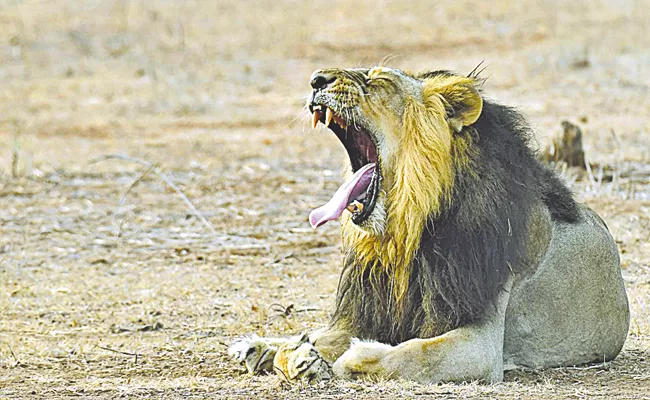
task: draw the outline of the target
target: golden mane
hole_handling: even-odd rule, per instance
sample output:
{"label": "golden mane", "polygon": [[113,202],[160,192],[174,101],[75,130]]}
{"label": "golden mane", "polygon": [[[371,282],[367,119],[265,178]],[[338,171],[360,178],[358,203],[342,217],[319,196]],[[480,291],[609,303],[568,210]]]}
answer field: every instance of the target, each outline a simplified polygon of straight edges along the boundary
{"label": "golden mane", "polygon": [[[371,268],[370,279],[373,286],[381,272],[388,273],[392,280],[392,296],[399,305],[408,289],[412,261],[420,245],[423,230],[429,218],[438,216],[451,199],[454,182],[455,171],[466,166],[471,145],[471,137],[455,135],[455,123],[462,125],[475,121],[480,114],[482,100],[474,88],[475,79],[457,76],[436,76],[425,80],[422,99],[406,98],[397,153],[388,156],[386,164],[392,166],[391,170],[382,170],[387,189],[386,198],[387,221],[385,231],[380,235],[358,228],[347,214],[342,220],[342,232],[344,247],[352,251],[362,269],[357,273],[362,274],[364,268]],[[461,119],[448,118],[452,103],[475,106],[460,115]]]}

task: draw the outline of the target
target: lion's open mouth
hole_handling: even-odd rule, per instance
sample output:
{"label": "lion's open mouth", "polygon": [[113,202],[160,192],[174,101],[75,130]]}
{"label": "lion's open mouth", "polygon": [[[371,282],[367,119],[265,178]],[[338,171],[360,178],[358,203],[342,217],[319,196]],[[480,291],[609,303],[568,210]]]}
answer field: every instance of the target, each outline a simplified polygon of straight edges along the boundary
{"label": "lion's open mouth", "polygon": [[329,221],[339,218],[346,209],[352,213],[352,221],[356,224],[361,224],[371,215],[378,197],[381,178],[377,147],[370,133],[364,127],[345,118],[326,106],[312,103],[309,107],[313,117],[312,124],[314,128],[319,121],[333,131],[342,143],[348,153],[354,175],[340,187],[326,204],[312,211],[309,216],[310,224],[315,228]]}

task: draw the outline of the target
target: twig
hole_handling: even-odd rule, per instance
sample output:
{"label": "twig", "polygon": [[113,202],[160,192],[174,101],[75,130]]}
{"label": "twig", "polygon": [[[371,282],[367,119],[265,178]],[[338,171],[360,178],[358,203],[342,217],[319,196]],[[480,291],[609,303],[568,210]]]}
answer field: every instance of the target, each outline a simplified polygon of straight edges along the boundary
{"label": "twig", "polygon": [[602,163],[599,167],[597,178],[598,187],[599,191],[602,187],[604,173],[604,169]]}
{"label": "twig", "polygon": [[297,309],[293,312],[298,313],[300,313],[316,311],[320,311],[321,309],[317,307],[304,307],[306,308]]}
{"label": "twig", "polygon": [[15,365],[13,366],[17,366],[21,364],[14,352],[10,344],[7,341],[7,346],[12,356],[15,361]]}
{"label": "twig", "polygon": [[577,366],[569,367],[563,367],[560,369],[571,370],[584,371],[596,369],[606,369],[610,367],[609,363],[605,362],[604,362],[602,363],[601,363],[589,366],[581,367]]}
{"label": "twig", "polygon": [[298,259],[294,256],[293,252],[289,252],[273,260],[268,262],[265,264],[266,266],[270,265],[277,264],[286,260],[287,259],[291,258],[295,258]]}
{"label": "twig", "polygon": [[592,190],[593,191],[595,191],[596,186],[596,182],[594,177],[593,172],[589,163],[586,157],[585,158],[585,165],[588,175],[591,184]]}
{"label": "twig", "polygon": [[153,165],[149,165],[141,171],[141,172],[130,184],[127,188],[122,195],[118,204],[118,207],[122,207],[125,203],[126,197],[131,190],[149,173],[154,166]]}
{"label": "twig", "polygon": [[216,235],[216,232],[212,226],[196,208],[192,203],[182,191],[182,190],[175,185],[163,172],[155,171],[164,182],[177,192],[178,195],[182,198],[186,205],[193,213],[203,224],[207,228],[209,229],[211,233]]}
{"label": "twig", "polygon": [[615,142],[617,147],[616,164],[614,168],[612,182],[614,191],[618,193],[619,189],[620,173],[621,163],[623,159],[621,143],[614,129],[611,129],[611,134]]}
{"label": "twig", "polygon": [[120,160],[132,162],[142,165],[146,167],[145,171],[142,172],[139,177],[134,180],[123,196],[125,196],[132,187],[140,180],[152,169],[161,179],[166,184],[174,190],[182,199],[185,204],[190,210],[195,217],[199,219],[204,226],[213,234],[217,233],[211,225],[193,204],[180,188],[164,173],[155,165],[143,160],[120,154],[111,154],[102,156],[90,161],[89,165],[109,160]]}
{"label": "twig", "polygon": [[97,345],[98,348],[108,351],[123,355],[136,357],[135,358],[135,362],[137,365],[138,357],[142,356],[141,354],[137,353],[126,352],[118,350],[103,346]]}
{"label": "twig", "polygon": [[19,137],[20,139],[21,131],[20,126],[17,120],[13,120],[14,128],[14,141],[12,149],[12,153],[11,172],[13,178],[16,178],[18,175],[18,171],[20,151],[20,142]]}
{"label": "twig", "polygon": [[89,164],[94,164],[105,161],[110,160],[120,160],[132,162],[146,166],[153,165],[146,161],[131,157],[126,155],[120,154],[107,154],[109,155],[104,155],[90,161]]}

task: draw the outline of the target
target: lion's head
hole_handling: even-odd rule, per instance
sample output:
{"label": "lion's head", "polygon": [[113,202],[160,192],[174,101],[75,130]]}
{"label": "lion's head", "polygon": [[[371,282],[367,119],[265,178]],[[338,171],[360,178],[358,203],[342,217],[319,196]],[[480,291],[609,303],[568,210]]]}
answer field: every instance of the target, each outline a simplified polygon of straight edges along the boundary
{"label": "lion's head", "polygon": [[345,246],[353,248],[360,261],[389,267],[396,276],[395,294],[403,294],[407,271],[405,267],[411,260],[420,243],[420,237],[427,218],[441,213],[450,200],[455,174],[455,164],[466,162],[471,136],[461,134],[465,128],[476,122],[482,111],[483,101],[478,91],[476,78],[460,76],[444,71],[416,75],[384,67],[377,67],[370,69],[336,69],[318,70],[311,75],[313,92],[307,104],[313,115],[314,126],[320,121],[333,131],[347,150],[350,159],[352,176],[337,191],[329,202],[311,213],[310,222],[315,227],[342,216]]}

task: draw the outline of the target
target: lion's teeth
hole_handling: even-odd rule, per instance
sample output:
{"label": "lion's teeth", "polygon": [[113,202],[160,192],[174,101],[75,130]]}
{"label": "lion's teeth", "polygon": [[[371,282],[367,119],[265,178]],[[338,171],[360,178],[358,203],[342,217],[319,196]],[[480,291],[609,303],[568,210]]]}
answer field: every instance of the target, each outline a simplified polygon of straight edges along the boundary
{"label": "lion's teeth", "polygon": [[326,111],[326,115],[325,124],[328,127],[331,122],[333,118],[334,114],[332,110],[328,107]]}
{"label": "lion's teeth", "polygon": [[314,109],[314,111],[312,117],[312,128],[315,129],[322,115],[322,112],[318,110]]}
{"label": "lion's teeth", "polygon": [[314,111],[318,110],[319,112],[321,109],[321,105],[315,105],[312,107]]}
{"label": "lion's teeth", "polygon": [[358,213],[362,212],[364,207],[362,203],[357,200],[355,200],[346,207],[347,210],[352,213]]}

